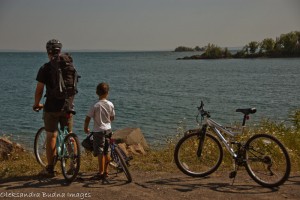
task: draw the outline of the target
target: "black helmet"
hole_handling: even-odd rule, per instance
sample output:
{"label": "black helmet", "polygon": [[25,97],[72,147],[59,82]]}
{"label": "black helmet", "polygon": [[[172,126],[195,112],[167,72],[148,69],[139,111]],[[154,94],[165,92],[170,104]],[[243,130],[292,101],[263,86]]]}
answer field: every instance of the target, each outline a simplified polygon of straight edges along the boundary
{"label": "black helmet", "polygon": [[62,47],[62,43],[58,40],[56,39],[52,39],[48,41],[46,45],[47,52],[50,53],[59,53]]}

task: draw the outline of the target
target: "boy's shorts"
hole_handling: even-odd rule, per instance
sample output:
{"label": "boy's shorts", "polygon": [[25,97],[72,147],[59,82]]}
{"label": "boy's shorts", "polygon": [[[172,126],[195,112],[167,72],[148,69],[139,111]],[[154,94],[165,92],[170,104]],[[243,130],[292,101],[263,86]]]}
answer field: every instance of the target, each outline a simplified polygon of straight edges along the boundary
{"label": "boy's shorts", "polygon": [[44,116],[43,117],[44,121],[45,129],[47,132],[53,132],[58,130],[58,123],[60,123],[60,126],[63,127],[68,125],[68,121],[71,121],[72,119],[73,118],[69,119],[68,120],[65,112],[44,112]]}
{"label": "boy's shorts", "polygon": [[101,154],[107,155],[109,151],[109,138],[105,138],[105,136],[108,131],[105,131],[101,132],[94,132],[93,135],[93,154],[95,157]]}

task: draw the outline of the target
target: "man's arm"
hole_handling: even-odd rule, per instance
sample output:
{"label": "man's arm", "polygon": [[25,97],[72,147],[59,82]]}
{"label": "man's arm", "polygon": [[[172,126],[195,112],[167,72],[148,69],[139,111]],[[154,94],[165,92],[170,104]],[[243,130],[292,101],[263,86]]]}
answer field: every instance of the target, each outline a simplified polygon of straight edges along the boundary
{"label": "man's arm", "polygon": [[44,88],[44,83],[40,82],[38,82],[36,86],[34,101],[33,110],[41,109],[43,106],[43,104],[40,104],[40,101],[42,97]]}

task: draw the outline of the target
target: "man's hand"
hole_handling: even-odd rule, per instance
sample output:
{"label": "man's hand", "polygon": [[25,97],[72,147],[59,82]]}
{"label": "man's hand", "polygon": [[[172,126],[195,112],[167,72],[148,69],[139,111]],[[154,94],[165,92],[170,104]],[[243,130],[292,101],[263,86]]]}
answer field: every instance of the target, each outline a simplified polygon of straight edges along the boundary
{"label": "man's hand", "polygon": [[43,109],[43,104],[36,104],[38,105],[34,104],[32,108],[33,108],[33,110],[37,112],[42,109]]}

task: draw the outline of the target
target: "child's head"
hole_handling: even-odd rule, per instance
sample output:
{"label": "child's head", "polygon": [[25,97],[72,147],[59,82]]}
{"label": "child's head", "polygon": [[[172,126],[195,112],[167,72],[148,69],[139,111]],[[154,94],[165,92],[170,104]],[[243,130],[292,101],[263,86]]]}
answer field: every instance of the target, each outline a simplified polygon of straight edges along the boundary
{"label": "child's head", "polygon": [[96,89],[96,91],[97,95],[101,96],[106,95],[108,95],[109,89],[109,85],[107,83],[101,82],[103,83],[99,83]]}

